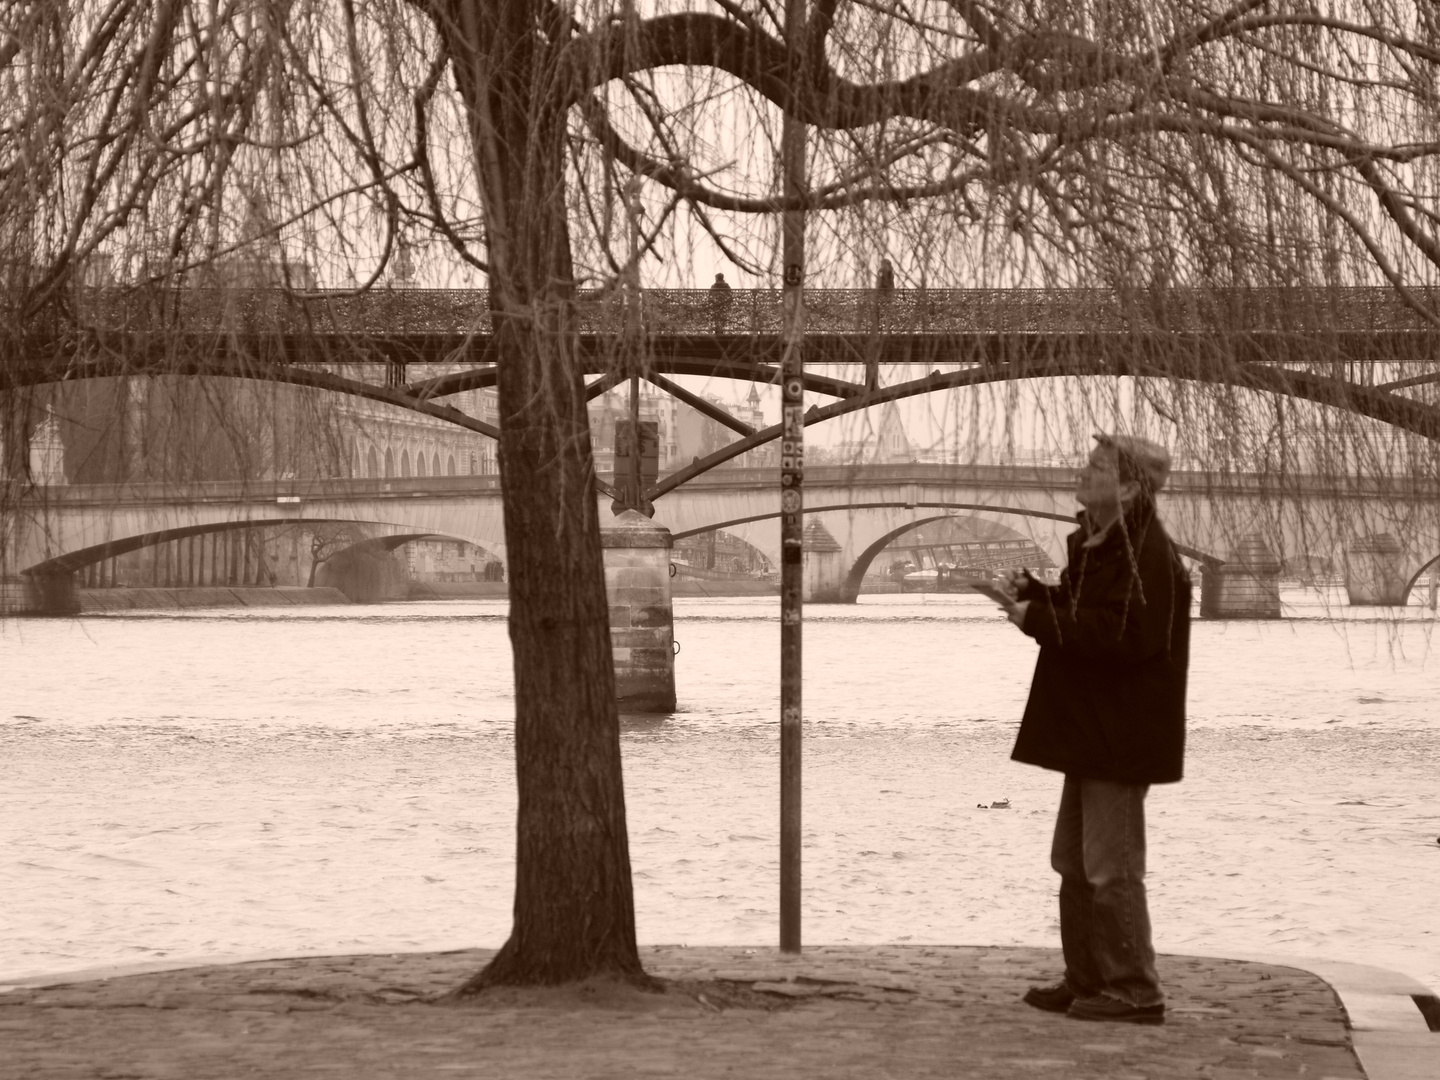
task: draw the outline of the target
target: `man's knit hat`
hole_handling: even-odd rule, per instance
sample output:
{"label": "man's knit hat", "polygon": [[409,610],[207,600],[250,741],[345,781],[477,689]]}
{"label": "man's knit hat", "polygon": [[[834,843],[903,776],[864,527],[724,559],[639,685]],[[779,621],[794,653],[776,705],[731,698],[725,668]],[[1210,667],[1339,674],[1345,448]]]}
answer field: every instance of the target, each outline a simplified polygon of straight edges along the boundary
{"label": "man's knit hat", "polygon": [[1153,495],[1163,489],[1171,468],[1171,456],[1168,450],[1154,441],[1133,435],[1096,433],[1094,437],[1101,446],[1112,447],[1117,451],[1118,477],[1121,482],[1135,481],[1140,484],[1143,492]]}

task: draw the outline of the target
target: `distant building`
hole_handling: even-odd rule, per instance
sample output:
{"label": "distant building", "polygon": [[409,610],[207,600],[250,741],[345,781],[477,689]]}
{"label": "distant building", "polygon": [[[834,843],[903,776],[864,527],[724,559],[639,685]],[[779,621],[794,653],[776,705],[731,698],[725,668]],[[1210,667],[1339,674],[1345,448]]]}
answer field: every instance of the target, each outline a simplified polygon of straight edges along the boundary
{"label": "distant building", "polygon": [[[56,384],[36,390],[52,418],[45,432],[26,432],[27,439],[47,439],[47,454],[59,461],[46,475],[65,476],[74,483],[233,481],[318,477],[366,478],[485,475],[497,472],[495,441],[432,417],[379,402],[312,389],[259,381],[187,376],[158,376],[141,378],[103,378]],[[257,240],[199,270],[192,278],[197,289],[234,290],[234,298],[221,295],[222,316],[244,323],[246,290],[281,288],[309,290],[317,285],[310,266],[288,258],[277,244]],[[449,396],[445,401],[479,420],[498,423],[496,392],[488,387]],[[98,289],[115,284],[115,267],[108,257],[96,255],[87,262],[82,279],[85,286]],[[338,365],[334,372],[359,381],[379,381],[374,367]],[[414,274],[407,248],[395,267],[403,285]],[[425,365],[424,375],[433,377],[457,370],[459,365]],[[263,210],[252,210],[247,232],[261,235]]]}
{"label": "distant building", "polygon": [[47,407],[46,416],[29,439],[30,460],[29,465],[30,478],[35,484],[45,486],[61,486],[67,483],[64,459],[64,447],[60,432],[60,426],[51,409]]}
{"label": "distant building", "polygon": [[736,574],[761,575],[774,571],[770,560],[760,551],[739,537],[724,530],[714,530],[689,536],[674,542],[671,560],[687,568]]}
{"label": "distant building", "polygon": [[[368,400],[349,399],[335,406],[343,421],[336,425],[348,447],[348,475],[358,478],[489,475],[499,472],[494,440],[433,417]],[[448,396],[444,401],[471,417],[493,425],[498,424],[498,402],[495,390],[485,387]],[[426,377],[445,375],[459,368],[434,365],[425,369]]]}
{"label": "distant building", "polygon": [[[61,486],[69,483],[65,468],[64,445],[59,422],[55,417],[51,408],[47,406],[44,419],[36,425],[25,444],[16,448],[21,464],[13,460],[7,467],[7,454],[0,452],[0,481],[11,479],[26,479],[38,486]],[[8,445],[3,418],[0,418],[0,448]]]}
{"label": "distant building", "polygon": [[[657,422],[659,435],[659,467],[662,474],[681,468],[738,440],[737,432],[647,383],[641,382],[639,398],[640,420]],[[623,384],[591,401],[589,407],[592,447],[597,474],[609,478],[614,472],[615,421],[630,418],[629,386]],[[757,387],[752,387],[745,405],[727,405],[715,394],[704,395],[705,399],[755,429],[767,426]],[[778,452],[773,442],[738,456],[724,464],[733,467],[757,467],[777,464]]]}
{"label": "distant building", "polygon": [[915,462],[916,453],[906,429],[897,404],[891,400],[883,406],[876,434],[875,445],[869,463],[879,465]]}
{"label": "distant building", "polygon": [[901,412],[896,402],[890,401],[881,406],[879,420],[875,427],[861,439],[844,441],[827,456],[835,464],[864,465],[885,465],[914,463],[921,460],[921,456],[912,442],[905,426]]}
{"label": "distant building", "polygon": [[406,575],[410,580],[429,583],[444,582],[504,581],[504,567],[494,555],[482,548],[462,541],[428,539],[411,542],[403,546]]}

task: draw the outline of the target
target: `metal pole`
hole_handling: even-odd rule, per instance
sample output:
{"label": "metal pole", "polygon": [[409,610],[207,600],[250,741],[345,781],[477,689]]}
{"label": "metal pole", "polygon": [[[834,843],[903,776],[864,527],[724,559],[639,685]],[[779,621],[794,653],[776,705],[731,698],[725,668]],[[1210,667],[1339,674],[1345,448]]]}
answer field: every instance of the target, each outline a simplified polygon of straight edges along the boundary
{"label": "metal pole", "polygon": [[630,509],[639,510],[641,505],[641,490],[642,486],[640,454],[641,446],[639,426],[640,420],[639,379],[638,375],[632,375],[630,380],[629,397],[630,426],[629,463],[629,497]]}
{"label": "metal pole", "polygon": [[805,321],[803,290],[805,259],[804,212],[797,203],[806,191],[806,129],[798,115],[804,76],[805,0],[787,0],[785,29],[789,50],[789,99],[783,119],[782,140],[783,195],[787,203],[782,213],[783,302],[784,306],[782,381],[781,518],[781,678],[780,829],[780,951],[801,952],[801,817],[803,500],[803,340]]}
{"label": "metal pole", "polygon": [[625,286],[626,320],[623,355],[631,373],[629,389],[630,432],[628,474],[625,483],[628,492],[624,500],[630,509],[640,510],[641,492],[639,375],[641,336],[640,285],[638,265],[640,200],[640,180],[632,176],[625,185],[624,196],[627,221],[628,263]]}

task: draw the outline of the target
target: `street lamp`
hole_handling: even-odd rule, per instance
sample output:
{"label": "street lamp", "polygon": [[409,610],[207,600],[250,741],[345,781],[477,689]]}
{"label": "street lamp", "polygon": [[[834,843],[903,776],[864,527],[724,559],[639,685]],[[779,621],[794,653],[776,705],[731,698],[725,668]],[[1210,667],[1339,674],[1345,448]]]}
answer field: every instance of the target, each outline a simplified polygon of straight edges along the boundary
{"label": "street lamp", "polygon": [[640,200],[642,183],[639,177],[633,175],[624,182],[622,196],[627,222],[627,260],[623,278],[625,289],[631,298],[638,299],[640,284],[638,263],[640,243],[640,220],[643,214],[643,207]]}

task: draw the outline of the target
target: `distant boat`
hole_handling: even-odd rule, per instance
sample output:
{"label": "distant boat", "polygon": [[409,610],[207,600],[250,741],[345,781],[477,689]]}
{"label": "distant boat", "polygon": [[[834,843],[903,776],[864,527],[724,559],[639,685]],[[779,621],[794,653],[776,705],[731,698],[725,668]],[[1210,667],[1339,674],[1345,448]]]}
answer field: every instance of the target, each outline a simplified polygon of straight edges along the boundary
{"label": "distant boat", "polygon": [[979,579],[1001,585],[1005,578],[992,569],[969,566],[942,566],[935,568],[916,571],[906,574],[901,580],[901,592],[935,592],[976,593],[970,582]]}
{"label": "distant boat", "polygon": [[938,591],[937,583],[939,575],[939,570],[931,569],[912,572],[904,575],[900,582],[901,592],[933,592]]}

